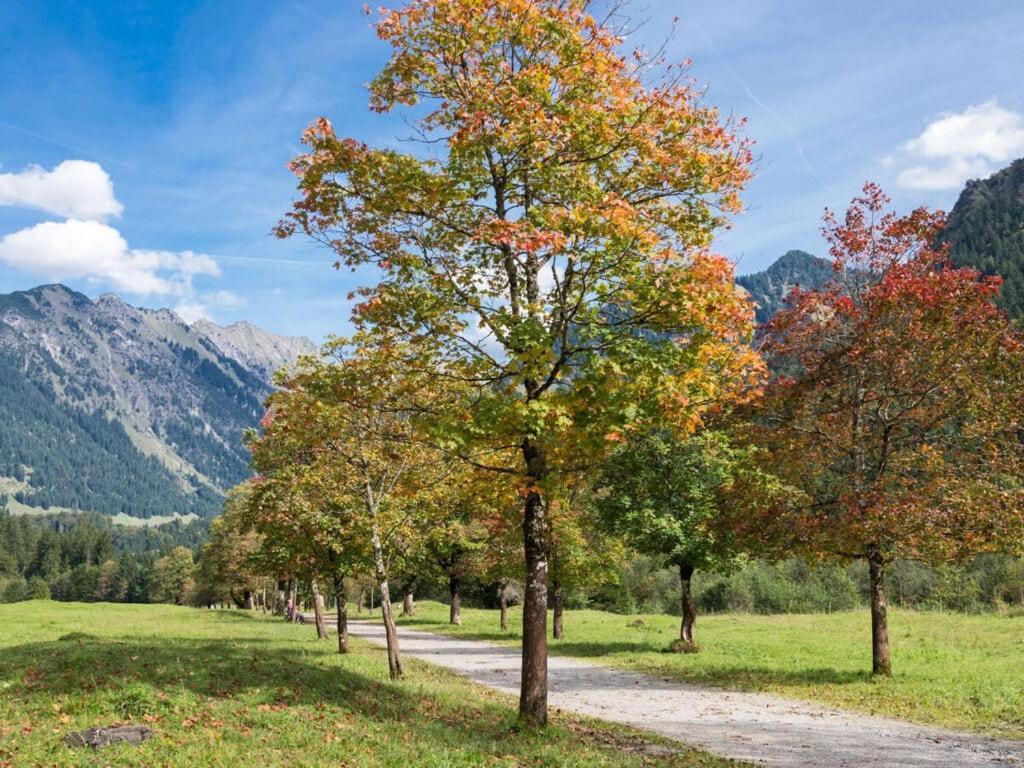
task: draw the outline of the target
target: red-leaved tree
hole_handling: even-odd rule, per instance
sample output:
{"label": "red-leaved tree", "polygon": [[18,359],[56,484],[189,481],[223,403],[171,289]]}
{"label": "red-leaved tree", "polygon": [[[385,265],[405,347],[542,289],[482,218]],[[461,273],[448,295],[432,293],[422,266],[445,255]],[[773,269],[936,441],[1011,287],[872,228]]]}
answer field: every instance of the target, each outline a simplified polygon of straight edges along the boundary
{"label": "red-leaved tree", "polygon": [[775,473],[797,492],[763,508],[749,528],[781,547],[820,555],[867,559],[870,576],[874,674],[891,675],[884,583],[885,566],[898,556],[933,561],[956,559],[989,549],[1019,549],[1024,540],[1022,438],[1023,342],[993,303],[1001,280],[949,265],[943,248],[935,246],[944,214],[920,209],[901,217],[885,210],[889,200],[878,186],[868,183],[841,220],[826,212],[825,229],[837,275],[831,285],[816,291],[795,290],[767,327],[762,348],[774,373],[759,421],[760,437]]}

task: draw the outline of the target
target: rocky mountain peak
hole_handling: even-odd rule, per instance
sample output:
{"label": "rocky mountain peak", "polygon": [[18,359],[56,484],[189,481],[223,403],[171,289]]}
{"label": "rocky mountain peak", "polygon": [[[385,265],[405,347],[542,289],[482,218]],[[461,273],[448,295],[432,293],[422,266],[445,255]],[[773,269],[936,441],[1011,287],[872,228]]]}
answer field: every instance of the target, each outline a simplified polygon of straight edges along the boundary
{"label": "rocky mountain peak", "polygon": [[134,307],[110,293],[94,300],[57,283],[0,296],[0,397],[7,407],[0,409],[0,505],[32,509],[65,508],[144,517],[175,514],[212,514],[218,509],[222,492],[249,474],[248,455],[241,438],[244,430],[258,423],[274,369],[315,348],[309,340],[279,336],[247,323],[223,329],[211,323],[191,328],[168,309],[153,310]]}

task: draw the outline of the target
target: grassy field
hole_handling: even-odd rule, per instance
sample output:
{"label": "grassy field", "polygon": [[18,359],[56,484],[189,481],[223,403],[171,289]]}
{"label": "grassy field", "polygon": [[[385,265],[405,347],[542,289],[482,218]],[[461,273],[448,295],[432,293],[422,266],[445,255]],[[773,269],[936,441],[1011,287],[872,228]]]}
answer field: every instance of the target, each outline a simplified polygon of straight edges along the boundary
{"label": "grassy field", "polygon": [[[747,690],[767,691],[855,710],[1024,740],[1024,616],[933,613],[893,610],[889,617],[895,676],[890,680],[873,680],[870,675],[870,623],[866,610],[822,615],[723,615],[700,617],[696,628],[700,654],[674,654],[665,652],[678,633],[678,618],[662,615],[625,616],[596,611],[567,611],[564,640],[550,642],[551,653],[585,658],[622,668],[652,673],[659,676]],[[401,619],[402,625],[518,645],[520,612],[510,610],[510,632],[499,632],[497,611],[464,609],[462,627],[448,626],[448,606],[437,603],[420,602],[415,619]]]}
{"label": "grassy field", "polygon": [[[439,669],[408,659],[406,681],[389,683],[383,651],[356,641],[349,656],[338,656],[334,642],[316,642],[312,628],[233,611],[216,612],[166,606],[90,605],[38,601],[0,606],[0,766],[70,765],[244,766],[536,766],[724,766],[732,763],[675,746],[666,756],[651,756],[652,746],[666,743],[633,731],[557,714],[546,732],[518,732],[514,726],[514,701]],[[70,750],[61,740],[70,731],[128,721],[150,723],[158,737],[138,747],[119,745],[98,750]]]}

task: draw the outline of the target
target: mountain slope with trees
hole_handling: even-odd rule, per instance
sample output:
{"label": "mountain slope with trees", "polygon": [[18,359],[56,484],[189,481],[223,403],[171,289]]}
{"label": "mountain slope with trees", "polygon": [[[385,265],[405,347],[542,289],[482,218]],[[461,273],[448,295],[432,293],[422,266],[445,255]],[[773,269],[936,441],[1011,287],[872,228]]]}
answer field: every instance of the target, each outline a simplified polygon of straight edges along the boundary
{"label": "mountain slope with trees", "polygon": [[1004,280],[999,303],[1014,320],[1024,319],[1024,157],[986,179],[969,181],[951,212],[941,239],[950,244],[951,258],[956,266],[975,268],[987,274],[1002,276]]}
{"label": "mountain slope with trees", "polygon": [[[241,441],[243,431],[257,423],[270,390],[268,370],[314,348],[306,339],[284,339],[260,330],[256,346],[214,325],[189,326],[169,310],[138,309],[109,294],[94,300],[58,284],[0,296],[0,397],[6,407],[0,409],[0,502],[14,511],[70,509],[144,518],[172,514],[208,516],[217,513],[225,490],[248,475],[248,454]],[[217,330],[223,348],[210,331]]]}
{"label": "mountain slope with trees", "polygon": [[790,250],[766,269],[760,272],[737,276],[736,283],[748,291],[756,306],[756,320],[759,325],[765,323],[781,308],[786,297],[792,288],[798,285],[805,289],[816,289],[821,287],[834,277],[832,262],[801,250]]}

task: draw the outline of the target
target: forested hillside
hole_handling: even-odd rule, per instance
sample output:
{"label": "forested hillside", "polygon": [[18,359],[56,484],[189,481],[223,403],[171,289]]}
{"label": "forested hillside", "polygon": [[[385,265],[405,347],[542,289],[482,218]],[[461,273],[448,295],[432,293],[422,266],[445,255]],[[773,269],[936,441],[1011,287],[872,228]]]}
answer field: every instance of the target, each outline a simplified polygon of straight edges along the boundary
{"label": "forested hillside", "polygon": [[951,212],[943,239],[950,244],[953,262],[957,265],[974,267],[988,274],[1001,275],[1004,281],[1000,303],[1014,319],[1024,318],[1024,159],[1020,159],[1008,167],[986,179],[969,181]]}
{"label": "forested hillside", "polygon": [[248,475],[248,455],[242,444],[242,432],[257,423],[270,390],[269,370],[314,348],[306,339],[287,339],[250,327],[189,326],[168,310],[139,310],[108,294],[95,301],[57,284],[0,297],[0,469],[0,502],[15,512],[40,512],[57,508],[145,518],[178,514],[208,516],[217,513],[224,490]]}
{"label": "forested hillside", "polygon": [[816,289],[828,282],[834,275],[832,264],[829,260],[814,256],[802,250],[791,250],[778,259],[764,271],[736,277],[736,283],[746,289],[757,304],[756,317],[758,324],[766,323],[781,307],[787,295],[797,285],[805,289]]}

